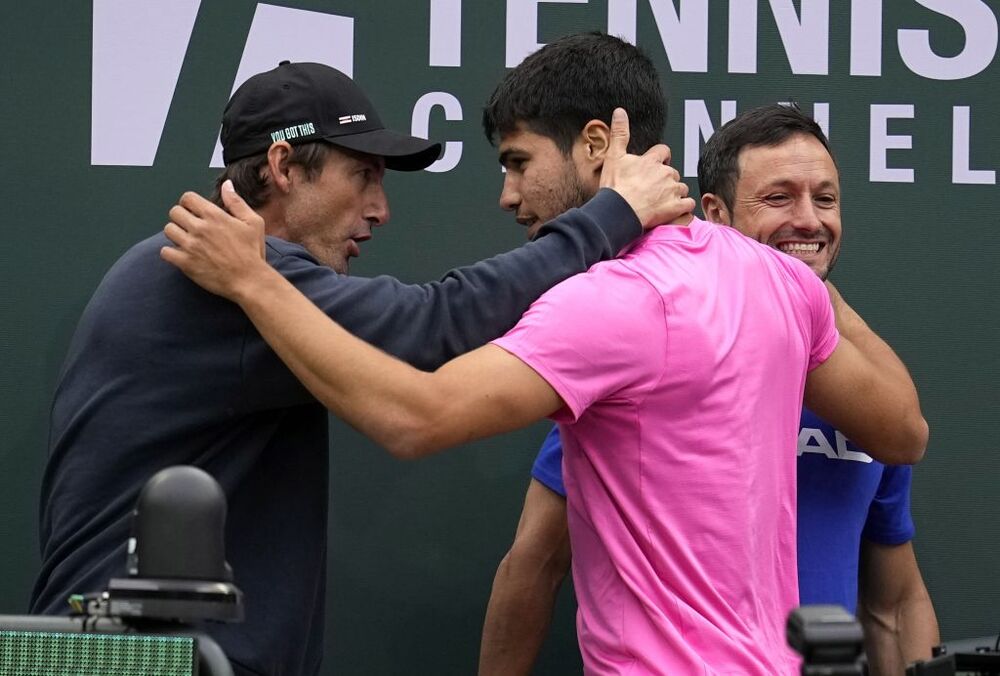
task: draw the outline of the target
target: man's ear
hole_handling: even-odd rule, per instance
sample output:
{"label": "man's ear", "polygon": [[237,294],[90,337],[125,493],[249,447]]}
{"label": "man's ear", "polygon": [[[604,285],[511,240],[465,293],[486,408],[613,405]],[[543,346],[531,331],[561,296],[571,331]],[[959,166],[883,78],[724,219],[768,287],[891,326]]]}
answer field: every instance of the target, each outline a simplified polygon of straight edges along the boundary
{"label": "man's ear", "polygon": [[585,161],[602,165],[610,144],[611,134],[609,126],[599,119],[591,119],[581,131],[580,138]]}
{"label": "man's ear", "polygon": [[267,151],[267,162],[266,169],[268,173],[271,185],[280,193],[288,193],[290,189],[290,180],[289,175],[290,159],[293,151],[288,141],[279,141],[272,144]]}
{"label": "man's ear", "polygon": [[731,215],[729,211],[721,197],[713,193],[706,193],[701,196],[702,210],[707,221],[724,225],[732,225]]}

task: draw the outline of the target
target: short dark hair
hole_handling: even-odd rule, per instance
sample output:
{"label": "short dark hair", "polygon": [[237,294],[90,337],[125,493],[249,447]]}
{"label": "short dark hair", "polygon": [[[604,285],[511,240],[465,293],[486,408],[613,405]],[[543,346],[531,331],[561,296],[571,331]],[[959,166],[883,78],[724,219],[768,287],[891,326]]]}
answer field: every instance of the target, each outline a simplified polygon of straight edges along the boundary
{"label": "short dark hair", "polygon": [[574,140],[587,122],[596,118],[610,125],[612,112],[617,107],[623,107],[629,115],[630,127],[629,152],[642,152],[661,141],[666,120],[666,105],[656,70],[649,58],[638,48],[622,39],[597,32],[591,32],[564,37],[543,47],[529,56],[503,78],[486,103],[482,117],[484,132],[492,145],[499,134],[513,132],[521,122],[532,131],[552,139],[565,155],[571,151]]}
{"label": "short dark hair", "polygon": [[[250,207],[255,209],[265,204],[269,200],[271,187],[267,174],[264,169],[267,165],[267,153],[263,152],[233,161],[215,179],[211,201],[222,207],[221,186],[227,180],[232,180],[236,193],[242,197]],[[321,173],[324,164],[332,148],[331,144],[323,142],[315,142],[292,146],[289,162],[301,166],[308,181],[312,180]]]}
{"label": "short dark hair", "polygon": [[739,155],[744,148],[755,146],[773,147],[779,145],[795,135],[802,134],[811,135],[820,141],[836,164],[829,142],[821,128],[813,119],[804,114],[796,104],[768,104],[742,113],[722,127],[712,135],[702,150],[697,170],[700,194],[712,193],[718,195],[730,211],[734,209],[735,190],[739,175]]}

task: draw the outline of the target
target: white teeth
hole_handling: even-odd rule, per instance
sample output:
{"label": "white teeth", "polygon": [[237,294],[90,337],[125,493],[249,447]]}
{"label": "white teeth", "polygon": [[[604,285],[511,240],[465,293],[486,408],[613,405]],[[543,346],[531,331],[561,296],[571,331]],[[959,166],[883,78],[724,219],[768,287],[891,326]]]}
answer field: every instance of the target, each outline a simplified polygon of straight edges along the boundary
{"label": "white teeth", "polygon": [[778,246],[779,250],[785,253],[818,253],[821,244],[817,242],[812,243],[783,243]]}

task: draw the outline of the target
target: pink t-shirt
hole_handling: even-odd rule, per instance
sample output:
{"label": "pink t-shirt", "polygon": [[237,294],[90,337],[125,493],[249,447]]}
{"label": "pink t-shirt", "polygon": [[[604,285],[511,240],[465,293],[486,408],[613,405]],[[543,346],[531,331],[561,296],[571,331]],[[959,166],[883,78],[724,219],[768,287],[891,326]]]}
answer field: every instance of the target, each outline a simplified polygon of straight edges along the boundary
{"label": "pink t-shirt", "polygon": [[622,258],[597,265],[553,288],[530,307],[518,325],[495,343],[527,363],[557,391],[566,405],[556,416],[562,437],[575,588],[579,603],[578,633],[586,674],[792,674],[799,663],[784,640],[786,614],[797,605],[795,486],[796,437],[806,373],[830,356],[839,340],[826,287],[806,265],[725,227],[696,220],[689,226],[661,226],[642,238]]}

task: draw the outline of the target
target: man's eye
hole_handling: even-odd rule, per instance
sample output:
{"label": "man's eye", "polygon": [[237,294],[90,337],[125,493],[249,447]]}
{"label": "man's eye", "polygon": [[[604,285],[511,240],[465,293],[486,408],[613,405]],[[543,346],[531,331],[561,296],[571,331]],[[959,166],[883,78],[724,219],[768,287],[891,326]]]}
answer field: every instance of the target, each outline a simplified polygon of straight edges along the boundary
{"label": "man's eye", "polygon": [[778,193],[780,194],[772,194],[765,197],[765,200],[769,202],[776,203],[787,201],[787,195]]}
{"label": "man's eye", "polygon": [[816,198],[816,201],[826,206],[831,206],[835,205],[837,201],[835,197],[831,195],[821,195]]}

